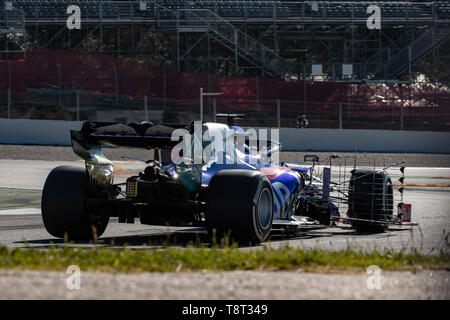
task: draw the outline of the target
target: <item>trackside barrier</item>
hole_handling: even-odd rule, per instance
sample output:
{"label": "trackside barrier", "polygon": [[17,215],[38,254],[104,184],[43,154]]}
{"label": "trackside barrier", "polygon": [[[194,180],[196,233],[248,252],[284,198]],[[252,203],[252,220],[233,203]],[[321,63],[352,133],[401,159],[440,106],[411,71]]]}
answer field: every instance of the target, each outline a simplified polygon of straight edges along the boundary
{"label": "trackside barrier", "polygon": [[[379,130],[324,129],[313,129],[281,128],[279,136],[284,151],[322,151],[379,152],[426,153],[450,153],[450,132],[414,131]],[[55,145],[67,146],[71,145],[69,130],[81,129],[82,122],[78,121],[43,120],[21,119],[4,119],[0,120],[0,144],[22,144]]]}
{"label": "trackside barrier", "polygon": [[384,130],[335,129],[313,129],[281,128],[279,133],[283,151],[328,151],[371,152],[391,152],[414,153],[450,153],[450,132],[416,131]]}

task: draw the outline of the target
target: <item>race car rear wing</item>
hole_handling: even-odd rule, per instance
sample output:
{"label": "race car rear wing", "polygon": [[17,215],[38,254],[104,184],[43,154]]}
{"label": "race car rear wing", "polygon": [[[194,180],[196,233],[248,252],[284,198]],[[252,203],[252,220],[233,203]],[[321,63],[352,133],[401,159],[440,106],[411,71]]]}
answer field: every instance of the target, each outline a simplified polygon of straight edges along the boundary
{"label": "race car rear wing", "polygon": [[154,148],[167,149],[171,148],[176,145],[179,141],[172,141],[171,138],[173,131],[179,128],[183,128],[190,131],[190,125],[180,124],[154,124],[150,122],[134,123],[100,122],[91,122],[85,121],[80,131],[71,130],[72,145],[75,151],[74,141],[86,148],[97,147],[103,145],[137,147],[150,149]]}
{"label": "race car rear wing", "polygon": [[[150,122],[134,123],[100,122],[91,122],[85,121],[80,131],[72,130],[71,134],[72,148],[77,155],[84,159],[87,171],[92,179],[94,179],[98,185],[106,186],[112,183],[112,179],[114,168],[113,164],[102,152],[101,145],[119,146],[136,147],[150,149],[170,149],[180,142],[180,138],[172,140],[172,134],[175,129],[183,128],[191,132],[191,125],[165,124],[160,124],[156,125]],[[186,175],[190,174],[189,170],[185,170],[189,172]]]}

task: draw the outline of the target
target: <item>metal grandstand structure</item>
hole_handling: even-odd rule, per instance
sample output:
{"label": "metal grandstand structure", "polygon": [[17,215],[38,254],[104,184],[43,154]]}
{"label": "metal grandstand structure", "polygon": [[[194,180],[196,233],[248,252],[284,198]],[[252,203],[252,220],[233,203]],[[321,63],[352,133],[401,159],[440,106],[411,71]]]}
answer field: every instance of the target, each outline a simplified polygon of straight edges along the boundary
{"label": "metal grandstand structure", "polygon": [[[448,59],[440,54],[442,44],[448,46],[450,35],[450,4],[445,1],[427,2],[409,2],[387,1],[368,2],[354,1],[310,1],[304,2],[221,0],[98,1],[94,0],[22,0],[3,1],[1,31],[4,35],[9,33],[24,34],[35,47],[53,49],[75,49],[86,48],[86,43],[95,39],[96,46],[88,46],[90,51],[129,57],[153,55],[159,58],[163,52],[168,56],[160,61],[180,70],[213,73],[221,72],[303,78],[312,76],[311,64],[322,64],[324,79],[342,80],[347,78],[370,80],[400,79],[411,80],[416,72],[423,73],[435,81],[445,81],[438,70],[447,65]],[[71,4],[79,5],[82,13],[82,30],[70,30],[66,29],[67,7]],[[376,3],[382,9],[382,30],[366,29],[367,7]],[[6,52],[26,50],[10,42],[18,42],[16,36],[2,41],[1,54],[3,58]],[[342,64],[352,64],[352,75],[345,75],[342,71]]]}
{"label": "metal grandstand structure", "polygon": [[[70,96],[77,90],[84,90],[84,94],[113,95],[114,105],[144,98],[165,110],[168,103],[175,108],[196,107],[198,89],[202,86],[208,92],[217,91],[219,86],[227,92],[218,103],[217,108],[248,109],[255,113],[273,115],[279,99],[287,124],[298,113],[316,115],[318,119],[344,117],[352,121],[357,115],[361,118],[374,113],[368,120],[378,118],[391,121],[409,113],[416,123],[424,117],[431,123],[441,120],[442,128],[447,128],[449,119],[450,51],[450,4],[446,1],[417,2],[401,1],[301,1],[219,0],[136,0],[132,1],[82,0],[0,0],[0,99],[11,96],[23,102],[37,92],[46,99],[57,91],[58,99],[57,105],[61,107],[64,93]],[[68,5],[78,5],[81,10],[81,30],[69,30],[66,25]],[[368,29],[366,24],[371,12],[368,7],[375,4],[381,9],[381,29]],[[145,68],[135,64],[131,66],[127,61],[143,62]],[[259,121],[257,125],[273,125]],[[75,71],[70,79],[68,70]],[[212,101],[208,100],[208,106],[212,110]],[[404,109],[408,105],[415,108]]]}

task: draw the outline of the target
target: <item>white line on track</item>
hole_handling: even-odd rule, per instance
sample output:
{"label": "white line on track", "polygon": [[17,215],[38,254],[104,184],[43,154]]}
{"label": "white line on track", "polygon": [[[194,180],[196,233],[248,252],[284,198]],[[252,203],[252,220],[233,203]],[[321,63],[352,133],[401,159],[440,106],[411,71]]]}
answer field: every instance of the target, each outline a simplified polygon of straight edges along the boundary
{"label": "white line on track", "polygon": [[41,213],[41,209],[37,208],[21,208],[17,209],[1,210],[0,211],[0,216],[7,215],[40,215]]}
{"label": "white line on track", "polygon": [[40,191],[44,190],[43,189],[43,187],[39,188],[35,187],[23,187],[11,186],[7,185],[9,186],[4,186],[0,184],[0,188],[9,189],[27,190]]}

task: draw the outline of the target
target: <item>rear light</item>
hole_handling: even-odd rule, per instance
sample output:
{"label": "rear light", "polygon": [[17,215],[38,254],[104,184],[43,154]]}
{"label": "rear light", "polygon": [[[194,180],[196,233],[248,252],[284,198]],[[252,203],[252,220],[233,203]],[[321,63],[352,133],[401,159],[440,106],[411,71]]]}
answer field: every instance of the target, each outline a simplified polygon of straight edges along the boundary
{"label": "rear light", "polygon": [[137,181],[135,180],[127,180],[126,185],[126,196],[129,197],[136,197],[137,195]]}

